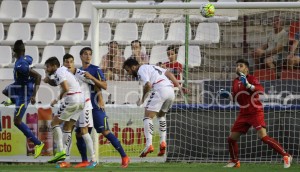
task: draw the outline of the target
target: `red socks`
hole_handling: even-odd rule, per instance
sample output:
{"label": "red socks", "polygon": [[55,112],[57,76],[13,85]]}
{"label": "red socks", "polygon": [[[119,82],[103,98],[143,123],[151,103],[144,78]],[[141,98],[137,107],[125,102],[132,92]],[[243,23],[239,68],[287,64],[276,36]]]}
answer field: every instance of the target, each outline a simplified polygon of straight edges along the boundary
{"label": "red socks", "polygon": [[238,146],[237,141],[232,139],[229,137],[228,138],[228,143],[230,155],[232,162],[236,163],[237,161],[238,163]]}
{"label": "red socks", "polygon": [[268,136],[266,136],[261,139],[264,143],[268,144],[271,148],[272,148],[278,153],[282,155],[283,156],[288,156],[289,154],[285,152],[283,148],[277,141],[272,138]]}

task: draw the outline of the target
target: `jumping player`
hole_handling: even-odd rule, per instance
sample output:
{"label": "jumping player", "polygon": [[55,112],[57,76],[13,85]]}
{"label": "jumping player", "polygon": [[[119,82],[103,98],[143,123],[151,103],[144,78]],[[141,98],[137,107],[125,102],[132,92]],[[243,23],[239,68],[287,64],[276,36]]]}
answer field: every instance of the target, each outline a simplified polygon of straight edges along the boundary
{"label": "jumping player", "polygon": [[145,108],[144,125],[144,134],[146,138],[146,145],[145,149],[141,152],[140,157],[146,157],[148,153],[150,153],[154,151],[152,144],[153,124],[152,119],[157,115],[159,123],[160,143],[160,150],[157,156],[162,156],[165,154],[166,144],[166,122],[165,115],[170,108],[175,98],[174,90],[173,87],[179,87],[179,83],[173,74],[167,70],[157,66],[151,65],[141,65],[134,59],[128,59],[124,62],[123,67],[127,72],[129,74],[139,78],[142,82],[143,86],[143,98],[136,103],[139,105],[143,104],[145,100],[150,93],[150,97],[147,103]]}

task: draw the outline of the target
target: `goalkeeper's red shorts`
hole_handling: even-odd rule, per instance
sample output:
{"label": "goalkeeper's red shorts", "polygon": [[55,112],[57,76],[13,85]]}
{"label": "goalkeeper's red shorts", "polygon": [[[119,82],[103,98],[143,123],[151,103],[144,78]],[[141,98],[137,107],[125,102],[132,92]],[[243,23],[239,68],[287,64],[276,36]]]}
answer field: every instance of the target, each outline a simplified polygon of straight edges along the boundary
{"label": "goalkeeper's red shorts", "polygon": [[260,112],[256,114],[239,114],[238,117],[235,122],[232,128],[231,127],[231,132],[236,132],[245,133],[243,134],[247,133],[247,132],[252,125],[256,130],[260,130],[262,128],[266,128],[266,124],[264,118],[264,113],[262,112]]}

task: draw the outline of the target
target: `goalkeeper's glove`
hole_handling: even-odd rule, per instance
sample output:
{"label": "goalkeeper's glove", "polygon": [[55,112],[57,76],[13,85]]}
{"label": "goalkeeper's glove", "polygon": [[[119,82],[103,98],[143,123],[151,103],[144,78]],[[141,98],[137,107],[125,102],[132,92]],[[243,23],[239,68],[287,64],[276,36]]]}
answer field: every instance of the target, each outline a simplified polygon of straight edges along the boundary
{"label": "goalkeeper's glove", "polygon": [[217,93],[221,96],[219,97],[225,98],[229,98],[230,94],[230,92],[229,92],[224,89],[220,89]]}
{"label": "goalkeeper's glove", "polygon": [[247,81],[247,79],[245,75],[241,72],[240,71],[240,75],[239,79],[246,88],[249,89],[254,90],[255,87]]}

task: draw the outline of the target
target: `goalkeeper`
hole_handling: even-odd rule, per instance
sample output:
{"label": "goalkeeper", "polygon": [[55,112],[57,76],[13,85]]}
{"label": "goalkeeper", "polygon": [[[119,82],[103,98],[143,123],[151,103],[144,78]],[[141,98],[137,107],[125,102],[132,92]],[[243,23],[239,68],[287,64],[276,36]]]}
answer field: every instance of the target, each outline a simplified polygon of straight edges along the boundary
{"label": "goalkeeper", "polygon": [[231,160],[225,167],[240,167],[240,163],[238,155],[238,146],[237,141],[242,134],[246,134],[249,128],[252,126],[257,130],[258,137],[265,143],[267,144],[278,153],[283,156],[284,164],[284,168],[289,168],[292,162],[292,158],[282,147],[276,140],[267,135],[266,130],[266,126],[264,118],[263,106],[259,99],[259,94],[265,91],[263,87],[255,77],[249,74],[249,62],[243,59],[239,59],[236,63],[236,71],[239,76],[233,81],[232,94],[222,88],[219,92],[220,96],[226,98],[232,98],[232,100],[237,102],[240,106],[240,112],[231,130],[230,136],[228,138],[228,143]]}

